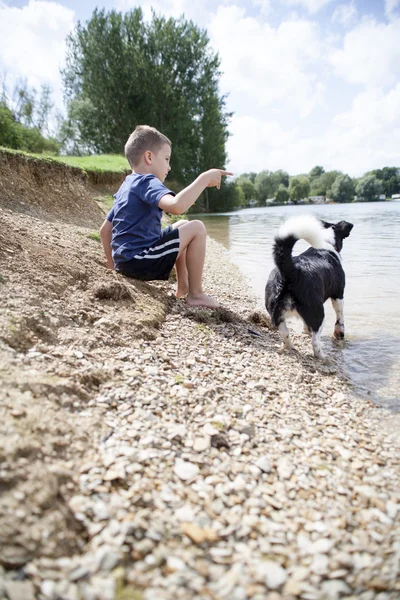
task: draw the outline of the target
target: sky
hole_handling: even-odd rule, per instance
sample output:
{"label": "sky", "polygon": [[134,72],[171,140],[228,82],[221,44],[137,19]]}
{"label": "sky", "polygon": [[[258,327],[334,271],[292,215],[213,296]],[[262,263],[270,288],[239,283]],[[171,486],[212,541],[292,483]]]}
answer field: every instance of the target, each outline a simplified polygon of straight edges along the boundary
{"label": "sky", "polygon": [[95,7],[125,11],[141,6],[146,17],[150,18],[152,8],[158,13],[177,18],[183,15],[208,32],[211,47],[220,57],[221,67],[220,92],[227,95],[227,110],[234,113],[229,125],[230,135],[227,144],[228,164],[213,166],[231,169],[237,176],[243,172],[284,169],[292,175],[309,172],[314,165],[322,165],[327,170],[337,169],[356,177],[372,169],[400,165],[400,0],[140,0],[105,0],[101,4],[91,0],[0,0],[0,73],[11,87],[18,78],[26,78],[29,85],[39,88],[41,84],[50,84],[56,104],[62,110],[63,102],[60,72],[65,60],[65,39],[79,21],[84,22],[89,19]]}

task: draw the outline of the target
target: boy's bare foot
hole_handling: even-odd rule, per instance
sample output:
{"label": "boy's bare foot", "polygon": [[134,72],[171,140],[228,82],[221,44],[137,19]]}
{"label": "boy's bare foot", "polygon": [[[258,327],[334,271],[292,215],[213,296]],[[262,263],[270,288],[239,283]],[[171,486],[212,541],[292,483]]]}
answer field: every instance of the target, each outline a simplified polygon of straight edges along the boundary
{"label": "boy's bare foot", "polygon": [[219,308],[219,303],[213,298],[205,294],[199,294],[197,295],[189,295],[186,300],[187,304],[190,306],[195,306],[213,308]]}
{"label": "boy's bare foot", "polygon": [[175,295],[177,299],[187,295],[189,291],[189,289],[188,285],[184,286],[186,285],[179,286],[178,284],[177,290]]}

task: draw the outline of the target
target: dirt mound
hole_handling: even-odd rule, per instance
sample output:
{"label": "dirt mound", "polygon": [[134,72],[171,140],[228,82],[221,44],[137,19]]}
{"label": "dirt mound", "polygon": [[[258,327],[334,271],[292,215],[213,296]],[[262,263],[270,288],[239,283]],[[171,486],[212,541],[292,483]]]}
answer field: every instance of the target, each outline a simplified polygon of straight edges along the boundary
{"label": "dirt mound", "polygon": [[102,211],[93,199],[88,185],[90,181],[81,169],[70,167],[54,161],[38,159],[20,154],[0,150],[0,207],[12,209],[14,211],[23,212],[44,220],[57,221],[89,227],[98,227],[104,217]]}
{"label": "dirt mound", "polygon": [[109,363],[110,348],[120,348],[129,358],[129,347],[140,338],[154,337],[172,302],[170,283],[155,285],[126,279],[106,269],[100,242],[89,227],[75,227],[71,223],[99,224],[103,217],[94,201],[87,202],[84,186],[77,175],[71,178],[70,171],[50,165],[47,174],[38,163],[28,167],[21,161],[5,157],[3,153],[0,157],[7,170],[0,189],[0,299],[0,477],[0,564],[9,569],[19,569],[34,556],[66,556],[79,553],[88,539],[86,530],[70,511],[68,502],[77,489],[79,467],[107,431],[103,409],[92,400],[103,386],[115,385],[121,375],[114,362]]}

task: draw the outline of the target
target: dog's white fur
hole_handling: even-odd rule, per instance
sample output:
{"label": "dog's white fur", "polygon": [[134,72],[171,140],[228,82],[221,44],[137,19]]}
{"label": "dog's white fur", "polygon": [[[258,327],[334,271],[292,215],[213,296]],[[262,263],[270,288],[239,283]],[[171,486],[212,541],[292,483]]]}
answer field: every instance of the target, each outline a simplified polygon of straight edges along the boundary
{"label": "dog's white fur", "polygon": [[290,218],[282,224],[278,231],[277,238],[284,239],[289,236],[292,235],[299,239],[303,239],[308,242],[311,246],[317,249],[324,249],[332,251],[334,248],[334,236],[332,228],[325,229],[322,224],[321,221],[312,215],[301,215],[303,216],[293,217]]}

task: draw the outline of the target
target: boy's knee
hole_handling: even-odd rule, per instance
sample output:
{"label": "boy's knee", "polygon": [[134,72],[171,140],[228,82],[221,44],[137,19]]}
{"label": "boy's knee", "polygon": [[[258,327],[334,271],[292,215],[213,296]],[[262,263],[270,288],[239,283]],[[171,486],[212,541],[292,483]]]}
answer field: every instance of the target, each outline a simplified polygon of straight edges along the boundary
{"label": "boy's knee", "polygon": [[189,220],[183,219],[180,220],[175,222],[172,226],[173,230],[174,229],[181,227],[181,226],[186,224],[189,223]]}
{"label": "boy's knee", "polygon": [[197,234],[202,234],[206,235],[206,228],[203,222],[199,220],[194,220],[190,222],[193,223],[194,226]]}

